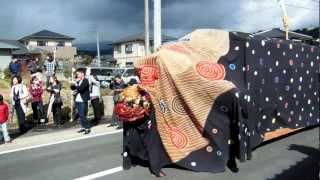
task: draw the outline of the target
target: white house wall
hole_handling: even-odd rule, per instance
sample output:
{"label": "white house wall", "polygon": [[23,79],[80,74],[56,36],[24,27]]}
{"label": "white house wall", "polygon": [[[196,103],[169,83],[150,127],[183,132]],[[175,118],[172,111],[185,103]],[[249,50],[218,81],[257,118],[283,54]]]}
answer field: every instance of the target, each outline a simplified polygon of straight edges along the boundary
{"label": "white house wall", "polygon": [[[125,63],[134,63],[139,59],[145,55],[144,41],[137,41],[133,42],[129,42],[116,45],[121,47],[121,52],[118,52],[116,47],[114,47],[114,52],[113,50],[114,57],[117,61],[117,64],[124,66],[127,64]],[[127,44],[132,44],[132,53],[126,53],[125,48]]]}

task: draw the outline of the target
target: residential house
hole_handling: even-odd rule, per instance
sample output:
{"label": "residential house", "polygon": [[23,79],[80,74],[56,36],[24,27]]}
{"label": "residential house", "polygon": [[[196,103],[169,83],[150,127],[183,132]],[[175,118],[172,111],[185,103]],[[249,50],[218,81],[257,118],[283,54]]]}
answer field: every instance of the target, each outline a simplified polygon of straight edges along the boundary
{"label": "residential house", "polygon": [[46,30],[43,30],[38,32],[24,37],[19,40],[19,42],[23,43],[27,48],[30,51],[37,49],[40,49],[48,52],[53,54],[55,50],[55,55],[56,59],[69,59],[74,58],[74,57],[77,53],[77,51],[75,47],[73,47],[72,42],[75,38],[65,35]]}
{"label": "residential house", "polygon": [[10,40],[0,40],[0,69],[1,71],[5,69],[9,64],[12,58],[12,54],[14,50],[17,50],[21,48],[19,47],[21,46],[17,45],[17,42]]}
{"label": "residential house", "polygon": [[[144,43],[145,39],[144,37],[144,33],[139,33],[141,34],[136,34],[117,40],[113,42],[113,56],[117,61],[117,65],[125,67],[129,66],[133,66],[136,61],[142,57],[145,56],[145,47]],[[163,43],[166,42],[170,41],[175,40],[175,38],[168,36],[163,35],[162,38]],[[153,37],[151,34],[150,36],[150,40],[151,50],[152,48],[153,41]]]}

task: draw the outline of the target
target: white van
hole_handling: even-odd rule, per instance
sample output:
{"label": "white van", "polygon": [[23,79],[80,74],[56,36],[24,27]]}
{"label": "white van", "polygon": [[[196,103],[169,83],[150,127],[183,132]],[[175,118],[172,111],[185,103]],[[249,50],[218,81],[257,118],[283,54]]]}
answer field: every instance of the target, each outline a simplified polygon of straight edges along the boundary
{"label": "white van", "polygon": [[[138,83],[139,81],[139,80],[135,73],[135,72],[134,68],[124,68],[106,67],[86,67],[86,68],[82,68],[84,69],[86,70],[86,75],[96,75],[98,79],[101,83],[101,87],[109,87],[110,84],[113,78],[117,75],[121,75],[121,76],[125,83],[127,83],[133,78],[137,80]],[[81,68],[79,68],[79,69],[83,69]]]}

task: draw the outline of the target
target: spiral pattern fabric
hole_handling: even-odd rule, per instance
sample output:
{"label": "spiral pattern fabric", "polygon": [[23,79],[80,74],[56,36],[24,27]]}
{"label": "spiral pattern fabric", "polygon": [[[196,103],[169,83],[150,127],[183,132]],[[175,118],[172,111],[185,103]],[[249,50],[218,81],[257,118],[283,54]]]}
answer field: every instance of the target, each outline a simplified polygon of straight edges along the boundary
{"label": "spiral pattern fabric", "polygon": [[206,61],[201,61],[196,65],[196,69],[199,74],[200,75],[205,78],[209,80],[223,80],[225,77],[225,69],[223,65],[215,63],[213,63]]}

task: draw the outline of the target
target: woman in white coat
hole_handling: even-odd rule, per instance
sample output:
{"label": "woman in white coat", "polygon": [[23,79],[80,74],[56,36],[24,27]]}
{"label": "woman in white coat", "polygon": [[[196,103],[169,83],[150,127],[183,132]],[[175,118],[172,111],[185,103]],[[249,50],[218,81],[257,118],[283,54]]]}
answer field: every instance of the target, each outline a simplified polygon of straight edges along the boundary
{"label": "woman in white coat", "polygon": [[11,94],[10,95],[12,100],[12,104],[16,112],[19,125],[20,134],[26,132],[25,119],[25,114],[27,111],[27,109],[26,102],[29,95],[27,88],[23,83],[22,85],[22,80],[20,76],[14,76],[12,80]]}

